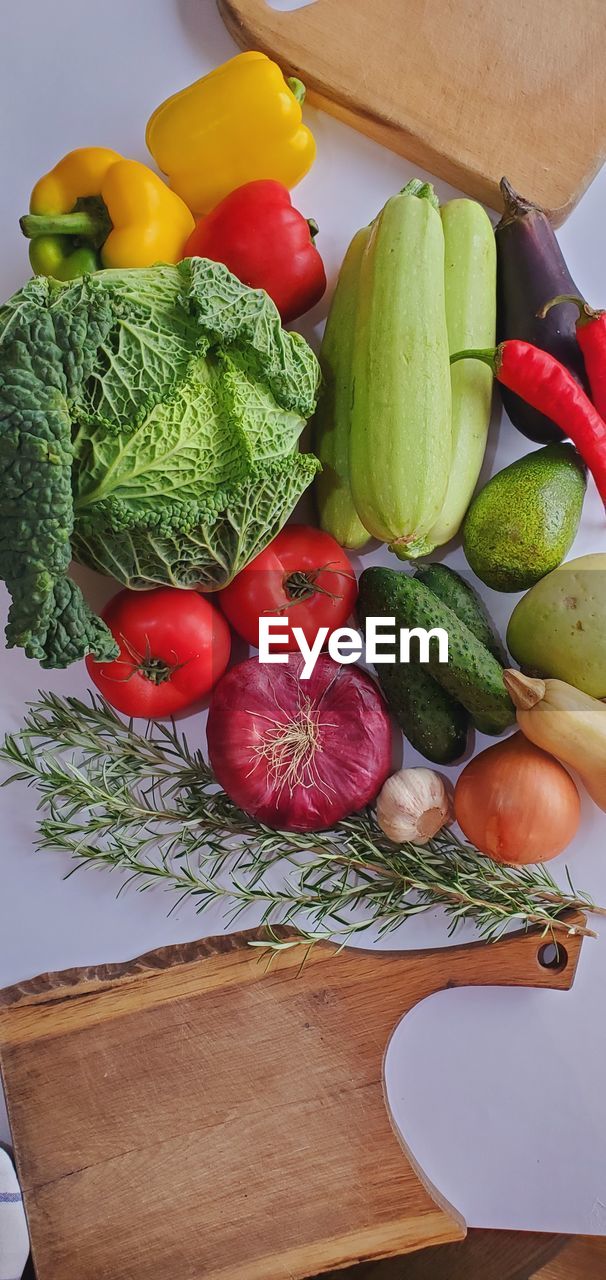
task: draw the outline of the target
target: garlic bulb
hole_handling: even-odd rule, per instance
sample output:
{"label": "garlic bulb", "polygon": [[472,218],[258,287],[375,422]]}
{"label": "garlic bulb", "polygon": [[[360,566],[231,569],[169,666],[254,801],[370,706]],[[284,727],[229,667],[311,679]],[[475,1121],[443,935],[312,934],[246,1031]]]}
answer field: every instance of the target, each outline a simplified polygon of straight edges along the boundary
{"label": "garlic bulb", "polygon": [[378,796],[376,810],[378,823],[382,831],[395,843],[413,842],[423,843],[435,835],[448,821],[451,816],[451,804],[444,781],[438,774],[426,768],[420,767],[401,770],[388,778]]}

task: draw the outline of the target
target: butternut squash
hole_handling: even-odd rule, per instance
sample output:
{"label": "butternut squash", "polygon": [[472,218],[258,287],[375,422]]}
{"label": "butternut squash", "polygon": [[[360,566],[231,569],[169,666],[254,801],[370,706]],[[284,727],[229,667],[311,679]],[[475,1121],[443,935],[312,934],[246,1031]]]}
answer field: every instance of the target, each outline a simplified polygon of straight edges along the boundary
{"label": "butternut squash", "polygon": [[505,684],[515,706],[518,724],[527,738],[577,771],[589,795],[602,810],[606,811],[606,704],[559,679],[534,679],[514,670],[505,670],[504,675]]}

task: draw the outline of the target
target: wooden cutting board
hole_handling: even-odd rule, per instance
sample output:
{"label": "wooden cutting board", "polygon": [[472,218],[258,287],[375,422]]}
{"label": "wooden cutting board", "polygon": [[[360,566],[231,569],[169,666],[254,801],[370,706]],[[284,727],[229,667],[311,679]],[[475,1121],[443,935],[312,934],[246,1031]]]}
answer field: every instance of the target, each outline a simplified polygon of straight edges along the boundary
{"label": "wooden cutting board", "polygon": [[606,12],[603,0],[482,0],[321,0],[292,12],[276,11],[263,0],[218,0],[219,10],[238,44],[268,53],[307,84],[314,102],[415,163],[496,209],[501,209],[498,181],[505,174],[517,190],[552,211],[556,225],[566,217],[606,158]]}
{"label": "wooden cutting board", "polygon": [[534,934],[517,934],[499,942],[406,953],[362,952],[317,943],[301,968],[301,945],[279,953],[267,968],[267,955],[247,944],[261,935],[243,933],[158,950],[131,962],[43,976],[0,992],[0,1059],[17,1162],[30,1227],[37,1280],[251,1280],[295,1280],[365,1259],[377,1259],[464,1237],[465,1221],[424,1178],[391,1126],[383,1091],[383,1056],[400,1017],[426,996],[447,987],[473,984],[571,987],[582,939],[568,936],[556,967],[543,967],[544,942]]}

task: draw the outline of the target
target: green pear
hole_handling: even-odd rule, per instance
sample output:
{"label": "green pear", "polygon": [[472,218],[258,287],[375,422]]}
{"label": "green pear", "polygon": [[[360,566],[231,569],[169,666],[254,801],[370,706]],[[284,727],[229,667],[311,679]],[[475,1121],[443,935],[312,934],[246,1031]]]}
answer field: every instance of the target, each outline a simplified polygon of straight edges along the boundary
{"label": "green pear", "polygon": [[560,679],[597,698],[606,698],[606,553],[592,553],[568,561],[542,579],[518,602],[510,619],[507,634],[507,645],[512,655],[528,673]]}

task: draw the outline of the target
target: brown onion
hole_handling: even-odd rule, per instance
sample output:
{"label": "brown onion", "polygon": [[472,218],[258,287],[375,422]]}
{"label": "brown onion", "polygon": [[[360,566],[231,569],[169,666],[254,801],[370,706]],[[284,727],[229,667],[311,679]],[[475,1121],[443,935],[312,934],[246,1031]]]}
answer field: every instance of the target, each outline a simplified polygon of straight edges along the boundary
{"label": "brown onion", "polygon": [[217,780],[235,804],[270,827],[301,832],[325,829],[374,800],[390,772],[392,736],[390,719],[384,699],[369,675],[359,667],[338,664],[322,653],[309,680],[299,678],[304,663],[301,654],[291,653],[285,665],[261,664],[255,656],[231,669],[218,683],[212,695],[207,730],[210,761]]}
{"label": "brown onion", "polygon": [[517,733],[504,741],[486,749],[469,762],[457,780],[454,799],[455,817],[468,840],[481,851],[499,861],[522,864],[545,861],[558,855],[574,837],[580,821],[580,800],[574,781],[558,761],[526,739],[523,734]]}

